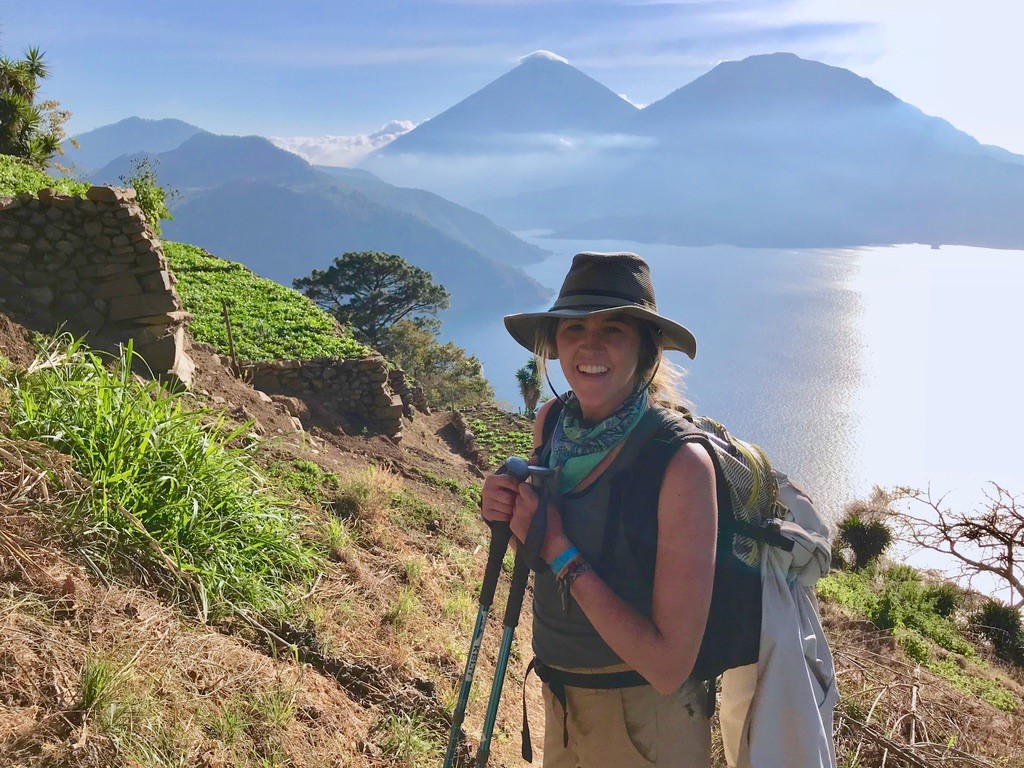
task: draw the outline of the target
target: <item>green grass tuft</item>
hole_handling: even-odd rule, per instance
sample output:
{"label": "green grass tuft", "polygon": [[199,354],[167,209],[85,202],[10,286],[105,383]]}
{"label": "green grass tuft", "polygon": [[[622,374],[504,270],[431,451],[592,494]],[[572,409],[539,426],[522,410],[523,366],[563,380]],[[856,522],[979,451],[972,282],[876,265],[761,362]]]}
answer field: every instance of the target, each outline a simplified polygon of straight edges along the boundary
{"label": "green grass tuft", "polygon": [[156,383],[141,380],[131,372],[136,360],[130,346],[108,370],[103,359],[65,336],[43,351],[27,373],[13,380],[10,422],[14,438],[37,440],[73,457],[75,469],[90,483],[80,501],[59,518],[71,545],[97,565],[140,573],[147,582],[154,576],[181,602],[191,602],[207,617],[231,612],[233,606],[263,610],[284,599],[292,580],[308,578],[319,561],[299,538],[300,519],[268,489],[248,450],[231,447],[242,430],[228,430],[223,418],[197,409],[188,394],[166,392]]}
{"label": "green grass tuft", "polygon": [[340,483],[337,476],[320,468],[316,463],[303,459],[296,459],[290,462],[274,464],[268,471],[268,477],[286,492],[305,499],[315,505],[323,505],[340,489]]}
{"label": "green grass tuft", "polygon": [[195,246],[165,241],[164,247],[171,269],[178,280],[177,289],[186,309],[194,315],[190,328],[196,340],[209,344],[226,354],[230,349],[222,313],[222,300],[227,300],[237,356],[241,359],[253,361],[323,357],[362,358],[373,352],[339,328],[334,319],[298,292],[256,275],[241,264],[220,259]]}
{"label": "green grass tuft", "polygon": [[394,765],[410,768],[424,768],[438,764],[443,756],[442,735],[433,730],[415,714],[399,713],[389,713],[377,727],[379,743],[384,757],[390,759]]}

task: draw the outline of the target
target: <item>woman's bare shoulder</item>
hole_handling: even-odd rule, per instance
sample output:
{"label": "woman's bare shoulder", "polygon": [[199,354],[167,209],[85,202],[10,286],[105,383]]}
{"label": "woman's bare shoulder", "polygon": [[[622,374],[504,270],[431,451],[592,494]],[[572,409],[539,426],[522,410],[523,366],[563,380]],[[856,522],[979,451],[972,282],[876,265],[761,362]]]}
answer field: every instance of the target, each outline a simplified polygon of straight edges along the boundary
{"label": "woman's bare shoulder", "polygon": [[711,457],[706,448],[698,443],[686,442],[676,451],[669,463],[663,480],[661,498],[684,500],[688,503],[715,503],[715,470]]}

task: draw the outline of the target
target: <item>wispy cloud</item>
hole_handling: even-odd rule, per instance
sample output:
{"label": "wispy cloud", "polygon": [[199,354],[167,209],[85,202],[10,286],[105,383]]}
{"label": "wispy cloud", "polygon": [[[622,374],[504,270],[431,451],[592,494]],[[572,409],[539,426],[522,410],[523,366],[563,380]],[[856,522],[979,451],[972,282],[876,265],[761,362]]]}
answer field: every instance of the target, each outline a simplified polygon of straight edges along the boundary
{"label": "wispy cloud", "polygon": [[628,95],[623,93],[619,93],[618,96],[631,104],[636,107],[642,109],[647,106],[647,104],[633,100]]}
{"label": "wispy cloud", "polygon": [[373,150],[386,145],[399,136],[413,129],[416,124],[410,121],[396,120],[388,123],[374,133],[344,136],[296,137],[268,137],[276,146],[298,155],[312,164],[349,167],[354,165]]}

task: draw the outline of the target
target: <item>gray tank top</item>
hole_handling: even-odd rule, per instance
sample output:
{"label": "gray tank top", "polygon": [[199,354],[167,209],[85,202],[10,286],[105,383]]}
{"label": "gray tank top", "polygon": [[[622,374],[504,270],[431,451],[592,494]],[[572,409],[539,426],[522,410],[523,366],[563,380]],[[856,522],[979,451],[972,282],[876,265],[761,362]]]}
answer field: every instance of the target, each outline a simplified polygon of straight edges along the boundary
{"label": "gray tank top", "polygon": [[[653,585],[636,563],[622,530],[622,519],[637,511],[630,508],[629,499],[623,499],[619,525],[609,556],[601,558],[613,486],[628,482],[632,470],[620,464],[620,459],[631,460],[623,450],[590,486],[581,491],[564,495],[559,502],[566,534],[607,585],[622,599],[646,618],[651,618]],[[533,647],[536,657],[546,664],[562,667],[599,667],[622,663],[621,659],[601,638],[574,599],[570,595],[568,611],[563,610],[560,593],[553,574],[548,570],[535,576],[533,607]]]}

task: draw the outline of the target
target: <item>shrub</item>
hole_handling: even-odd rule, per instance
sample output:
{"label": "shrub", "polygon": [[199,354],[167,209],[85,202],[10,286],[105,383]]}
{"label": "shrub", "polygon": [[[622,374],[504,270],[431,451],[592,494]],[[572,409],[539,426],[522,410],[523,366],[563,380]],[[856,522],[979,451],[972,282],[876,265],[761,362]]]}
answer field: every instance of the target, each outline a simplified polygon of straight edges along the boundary
{"label": "shrub", "polygon": [[294,579],[307,578],[317,561],[298,537],[299,519],[269,491],[248,450],[232,447],[244,430],[227,428],[223,418],[194,408],[189,395],[164,391],[157,383],[140,380],[131,372],[137,361],[130,345],[108,370],[101,358],[65,336],[48,346],[26,374],[13,381],[10,428],[15,438],[37,440],[73,457],[75,469],[89,481],[88,490],[74,506],[60,517],[72,545],[96,563],[133,570],[148,582],[157,581],[182,602],[192,602],[204,616],[228,614],[235,606],[263,610],[284,599],[286,587]]}
{"label": "shrub", "polygon": [[833,571],[817,582],[817,593],[824,599],[836,602],[853,612],[868,617],[873,616],[876,610],[879,599],[866,572],[853,572]]}
{"label": "shrub", "polygon": [[922,582],[922,577],[920,571],[913,567],[905,564],[894,564],[885,569],[884,574],[885,581],[896,583],[903,582]]}
{"label": "shrub", "polygon": [[468,408],[488,402],[494,398],[493,389],[485,377],[480,360],[452,342],[440,343],[436,336],[437,324],[402,320],[393,324],[386,332],[379,348],[384,355],[414,379],[415,383],[422,387],[428,404],[436,408]]}
{"label": "shrub", "polygon": [[855,570],[861,570],[871,562],[880,557],[893,541],[893,535],[891,529],[885,524],[880,521],[867,521],[857,514],[852,514],[840,522],[838,539],[840,543],[849,546],[853,553],[854,559],[853,565]]}
{"label": "shrub", "polygon": [[1024,637],[1022,637],[1022,623],[1020,610],[996,600],[988,600],[973,619],[974,625],[992,644],[997,656],[1012,663],[1024,665]]}
{"label": "shrub", "polygon": [[90,183],[77,181],[67,178],[56,178],[49,176],[26,162],[12,156],[0,154],[0,197],[13,196],[25,193],[35,193],[46,188],[52,188],[56,193],[77,196],[83,196],[90,187]]}
{"label": "shrub", "polygon": [[155,168],[152,163],[147,157],[132,159],[132,173],[130,177],[121,176],[120,181],[125,185],[135,190],[137,202],[141,208],[153,232],[158,236],[162,234],[161,221],[174,219],[167,206],[179,196],[175,190],[166,190],[158,185]]}
{"label": "shrub", "polygon": [[926,591],[926,595],[938,615],[948,618],[953,616],[964,604],[964,592],[954,584],[946,582],[928,587]]}
{"label": "shrub", "polygon": [[947,650],[966,656],[976,655],[973,647],[965,640],[952,622],[936,613],[927,590],[919,580],[887,580],[877,604],[870,617],[881,629],[911,629]]}
{"label": "shrub", "polygon": [[911,659],[918,663],[923,664],[929,661],[930,657],[929,647],[927,641],[915,630],[909,629],[902,627],[898,627],[894,629],[893,635],[899,644]]}

